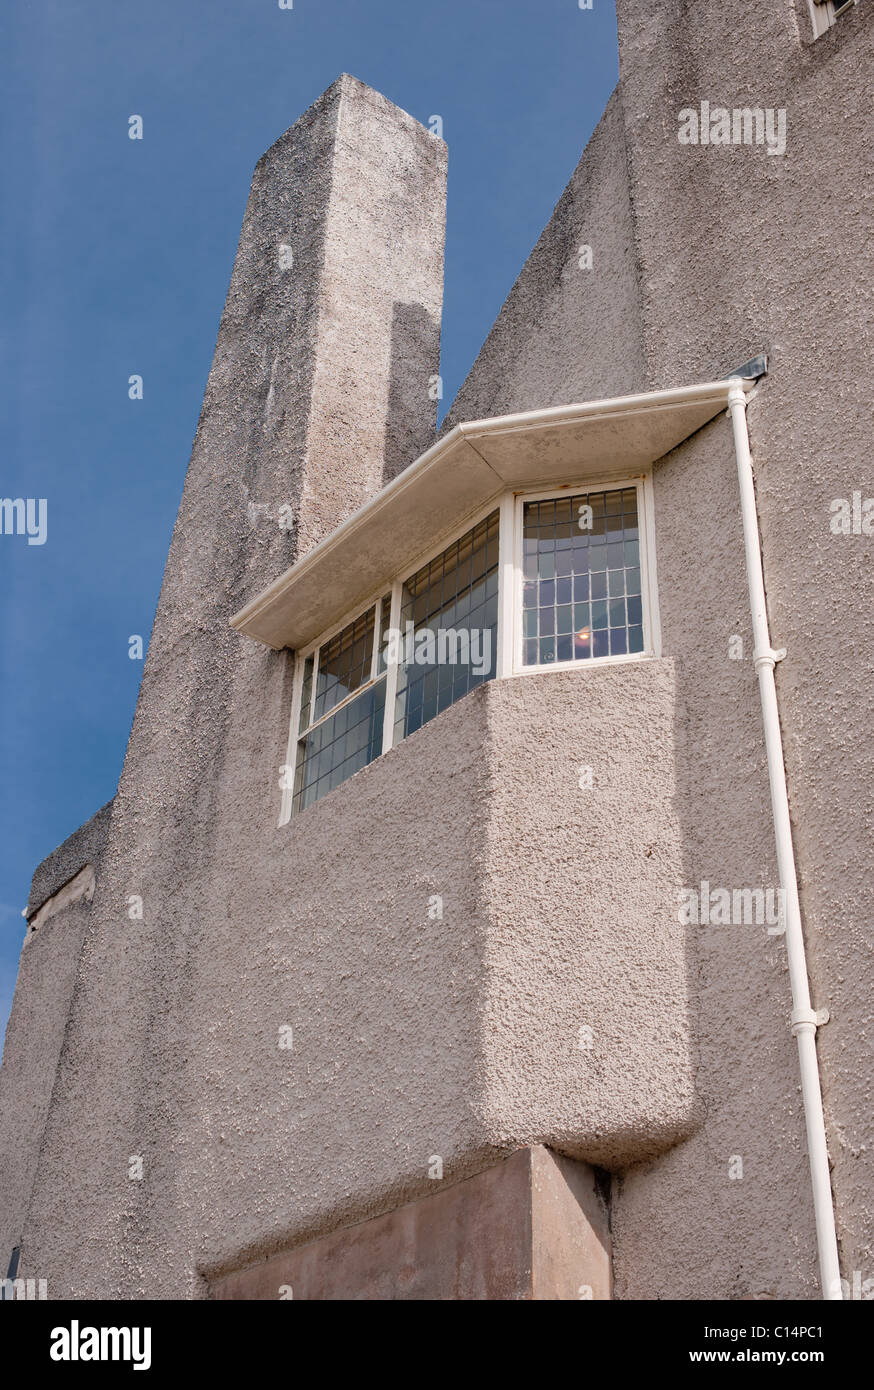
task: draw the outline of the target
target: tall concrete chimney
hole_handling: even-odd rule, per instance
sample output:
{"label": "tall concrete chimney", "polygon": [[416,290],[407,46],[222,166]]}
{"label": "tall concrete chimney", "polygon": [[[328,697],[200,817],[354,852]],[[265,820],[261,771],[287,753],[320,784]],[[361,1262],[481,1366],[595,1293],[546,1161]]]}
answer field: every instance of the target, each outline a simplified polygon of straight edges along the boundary
{"label": "tall concrete chimney", "polygon": [[[343,74],[265,154],[256,167],[186,487],[199,494],[201,485],[241,480],[240,505],[265,506],[273,522],[280,507],[290,505],[289,531],[273,535],[276,572],[327,534],[434,440],[437,404],[429,397],[429,379],[438,372],[445,216],[446,146],[406,113],[352,77]],[[255,547],[258,586],[268,577],[262,545]],[[178,525],[190,532],[199,529],[187,513],[185,498]]]}

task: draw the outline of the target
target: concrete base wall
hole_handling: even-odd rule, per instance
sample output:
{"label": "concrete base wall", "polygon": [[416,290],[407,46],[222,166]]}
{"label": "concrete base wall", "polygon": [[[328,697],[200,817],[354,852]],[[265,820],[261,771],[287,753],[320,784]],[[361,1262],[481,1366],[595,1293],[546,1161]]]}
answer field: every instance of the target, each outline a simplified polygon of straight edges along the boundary
{"label": "concrete base wall", "polygon": [[607,1212],[591,1169],[540,1147],[522,1150],[478,1175],[364,1223],[339,1230],[330,1235],[215,1280],[209,1296],[220,1300],[548,1300],[609,1299],[611,1295],[610,1239]]}

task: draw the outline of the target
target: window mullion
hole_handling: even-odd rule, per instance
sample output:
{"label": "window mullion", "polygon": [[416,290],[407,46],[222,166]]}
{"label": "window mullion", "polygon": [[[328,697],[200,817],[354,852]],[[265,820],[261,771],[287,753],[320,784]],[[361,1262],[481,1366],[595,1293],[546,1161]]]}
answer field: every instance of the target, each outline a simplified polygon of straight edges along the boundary
{"label": "window mullion", "polygon": [[313,717],[316,705],[318,690],[319,666],[319,661],[322,648],[321,645],[316,648],[312,654],[313,660],[313,668],[311,680],[311,691],[308,716],[306,728],[303,732],[307,732],[315,721]]}
{"label": "window mullion", "polygon": [[499,523],[499,571],[496,676],[500,678],[512,675],[516,665],[517,635],[516,631],[518,575],[521,567],[521,559],[517,552],[516,499],[511,492],[501,497]]}
{"label": "window mullion", "polygon": [[[383,731],[383,754],[393,747],[393,739],[396,699],[398,680],[398,660],[387,660],[385,705]],[[392,584],[391,597],[390,629],[395,632],[399,631],[402,599],[402,582],[398,580]],[[396,652],[401,643],[394,643]]]}
{"label": "window mullion", "polygon": [[639,487],[639,500],[642,522],[640,529],[642,590],[644,606],[644,630],[645,650],[650,650],[655,657],[662,656],[656,563],[654,505],[654,493],[651,475],[646,475]]}
{"label": "window mullion", "polygon": [[381,627],[382,605],[382,597],[376,601],[374,608],[374,635],[370,679],[369,683],[374,682],[379,674],[379,651],[382,639]]}
{"label": "window mullion", "polygon": [[294,658],[294,669],[292,703],[280,808],[278,827],[286,825],[291,820],[298,750],[300,713],[305,659],[296,654]]}

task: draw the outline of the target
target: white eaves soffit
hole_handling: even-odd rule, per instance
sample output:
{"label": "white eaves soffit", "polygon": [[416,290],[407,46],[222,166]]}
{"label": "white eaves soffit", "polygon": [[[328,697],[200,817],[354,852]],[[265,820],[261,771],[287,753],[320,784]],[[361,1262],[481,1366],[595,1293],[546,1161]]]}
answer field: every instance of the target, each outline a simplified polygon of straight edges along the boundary
{"label": "white eaves soffit", "polygon": [[353,611],[445,537],[460,529],[465,519],[508,490],[523,490],[640,473],[727,409],[729,389],[737,377],[721,381],[613,399],[557,407],[460,424],[416,460],[327,537],[230,618],[232,628],[275,649],[304,647]]}

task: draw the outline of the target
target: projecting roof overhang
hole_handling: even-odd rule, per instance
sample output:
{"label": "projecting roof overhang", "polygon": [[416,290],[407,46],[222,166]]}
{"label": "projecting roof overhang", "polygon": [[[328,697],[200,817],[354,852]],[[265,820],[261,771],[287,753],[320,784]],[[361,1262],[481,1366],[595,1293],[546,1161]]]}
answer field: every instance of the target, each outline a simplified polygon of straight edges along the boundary
{"label": "projecting roof overhang", "polygon": [[472,514],[505,491],[639,473],[727,409],[729,388],[738,378],[614,399],[557,407],[460,424],[423,454],[332,533],[232,617],[232,628],[275,649],[303,647],[348,614]]}

